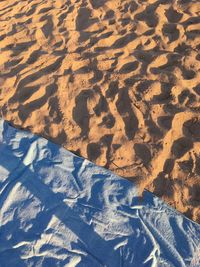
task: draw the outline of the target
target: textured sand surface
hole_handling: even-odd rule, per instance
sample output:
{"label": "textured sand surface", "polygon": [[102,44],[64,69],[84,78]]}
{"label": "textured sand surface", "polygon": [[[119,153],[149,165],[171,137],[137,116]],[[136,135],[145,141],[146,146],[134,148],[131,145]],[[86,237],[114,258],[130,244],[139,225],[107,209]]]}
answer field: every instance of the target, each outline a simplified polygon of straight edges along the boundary
{"label": "textured sand surface", "polygon": [[181,1],[159,0],[140,1],[126,0],[79,0],[75,1],[57,0],[46,0],[23,1],[5,0],[0,2],[0,48],[1,52],[0,71],[0,107],[2,116],[16,126],[26,128],[48,138],[74,152],[112,170],[117,174],[137,181],[145,187],[194,220],[200,222],[200,81],[200,54],[200,1]]}
{"label": "textured sand surface", "polygon": [[63,267],[168,267],[200,267],[200,225],[190,220],[169,206],[151,193],[145,191],[143,200],[138,195],[137,188],[134,183],[122,178],[103,168],[99,167],[85,159],[76,156],[65,149],[45,139],[24,131],[18,130],[0,120],[0,247],[0,267],[52,267],[56,266]]}

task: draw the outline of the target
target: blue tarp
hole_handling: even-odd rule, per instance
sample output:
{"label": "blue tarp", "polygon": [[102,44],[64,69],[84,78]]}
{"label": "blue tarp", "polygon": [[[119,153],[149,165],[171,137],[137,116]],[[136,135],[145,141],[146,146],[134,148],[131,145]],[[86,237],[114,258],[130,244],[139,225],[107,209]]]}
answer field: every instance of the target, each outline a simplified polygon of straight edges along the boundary
{"label": "blue tarp", "polygon": [[200,266],[200,226],[177,212],[151,193],[146,191],[142,199],[138,197],[137,189],[134,183],[124,179],[107,170],[97,166],[85,159],[81,158],[43,138],[30,133],[13,128],[6,122],[0,119],[0,267],[47,266],[47,267],[62,266],[98,267],[103,266],[113,267],[168,266]]}

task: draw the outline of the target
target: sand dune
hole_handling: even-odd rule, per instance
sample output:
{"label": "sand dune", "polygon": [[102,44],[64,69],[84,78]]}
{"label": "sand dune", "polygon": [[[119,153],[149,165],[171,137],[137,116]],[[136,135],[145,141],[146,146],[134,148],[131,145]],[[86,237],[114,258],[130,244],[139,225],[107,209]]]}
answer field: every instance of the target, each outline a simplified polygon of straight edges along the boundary
{"label": "sand dune", "polygon": [[175,0],[142,1],[86,0],[51,0],[20,1],[6,0],[0,2],[0,48],[1,52],[0,79],[0,105],[2,116],[16,126],[29,129],[60,144],[79,155],[87,158],[100,165],[112,170],[117,174],[134,180],[164,199],[170,204],[194,220],[200,222],[200,104],[200,65],[199,61],[200,7],[199,1]]}

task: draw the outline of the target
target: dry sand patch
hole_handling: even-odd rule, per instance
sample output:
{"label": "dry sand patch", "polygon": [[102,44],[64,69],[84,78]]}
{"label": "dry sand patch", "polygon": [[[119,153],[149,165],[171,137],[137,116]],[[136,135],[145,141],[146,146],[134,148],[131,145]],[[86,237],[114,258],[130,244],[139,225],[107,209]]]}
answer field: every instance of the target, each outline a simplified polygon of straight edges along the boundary
{"label": "dry sand patch", "polygon": [[200,222],[200,104],[200,65],[199,61],[200,37],[200,1],[173,0],[143,1],[104,0],[98,1],[87,0],[21,1],[6,0],[0,2],[0,47],[1,51],[0,74],[0,107],[3,118],[11,122],[15,126],[25,128],[48,138],[74,152],[112,170],[118,174],[136,181],[165,200],[193,220]]}

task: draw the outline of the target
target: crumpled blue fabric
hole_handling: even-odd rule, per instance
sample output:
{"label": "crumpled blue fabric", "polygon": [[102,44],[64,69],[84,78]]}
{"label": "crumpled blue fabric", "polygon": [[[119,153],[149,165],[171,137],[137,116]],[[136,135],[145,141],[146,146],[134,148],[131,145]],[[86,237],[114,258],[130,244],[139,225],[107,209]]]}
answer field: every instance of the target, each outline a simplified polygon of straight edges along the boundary
{"label": "crumpled blue fabric", "polygon": [[146,190],[143,198],[138,197],[137,188],[135,184],[118,176],[111,172],[75,155],[63,148],[45,139],[25,131],[15,129],[1,118],[0,123],[0,267],[7,267],[42,266],[46,267],[63,266],[96,267],[104,266],[113,267],[126,267],[155,266],[162,267],[200,266],[200,226],[176,211],[151,193]]}

